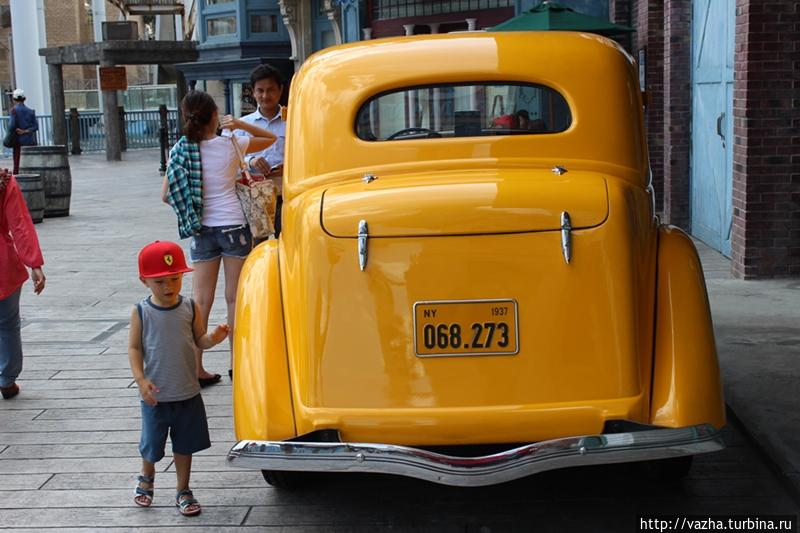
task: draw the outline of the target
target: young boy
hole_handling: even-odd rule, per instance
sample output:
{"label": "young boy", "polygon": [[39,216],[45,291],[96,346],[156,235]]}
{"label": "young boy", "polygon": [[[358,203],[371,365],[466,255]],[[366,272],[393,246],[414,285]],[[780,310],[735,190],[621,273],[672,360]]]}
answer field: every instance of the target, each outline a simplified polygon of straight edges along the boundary
{"label": "young boy", "polygon": [[187,267],[182,249],[173,242],[156,241],[142,248],[138,259],[140,280],[152,293],[136,305],[131,314],[129,345],[129,357],[130,365],[141,395],[142,431],[139,449],[143,459],[142,471],[135,490],[134,503],[146,508],[152,504],[155,465],[164,455],[167,432],[170,432],[177,477],[176,505],[182,515],[189,516],[199,515],[202,509],[189,488],[192,454],[211,447],[205,408],[201,397],[196,366],[195,349],[208,349],[225,339],[228,334],[228,324],[222,324],[209,334],[197,304],[180,294],[183,274],[193,270]]}

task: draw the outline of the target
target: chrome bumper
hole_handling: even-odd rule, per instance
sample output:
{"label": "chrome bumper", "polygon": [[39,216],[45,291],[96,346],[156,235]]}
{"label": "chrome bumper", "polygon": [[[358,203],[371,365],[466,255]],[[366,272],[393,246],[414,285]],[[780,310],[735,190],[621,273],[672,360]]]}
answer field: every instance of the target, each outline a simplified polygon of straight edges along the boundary
{"label": "chrome bumper", "polygon": [[243,440],[234,445],[228,454],[227,463],[232,466],[251,469],[328,472],[360,472],[402,475],[447,485],[464,486],[480,486],[501,483],[545,471],[568,467],[627,462],[676,457],[717,451],[726,447],[719,432],[709,424],[673,429],[656,429],[632,432],[570,437],[534,443],[499,453],[480,457],[455,457],[415,448],[386,444]]}

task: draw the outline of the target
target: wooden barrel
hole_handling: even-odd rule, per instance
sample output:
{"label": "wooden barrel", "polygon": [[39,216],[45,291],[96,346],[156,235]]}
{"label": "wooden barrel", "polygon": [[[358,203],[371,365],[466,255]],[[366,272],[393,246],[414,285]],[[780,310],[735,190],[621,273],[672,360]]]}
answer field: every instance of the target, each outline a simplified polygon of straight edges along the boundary
{"label": "wooden barrel", "polygon": [[23,146],[21,150],[21,157],[19,170],[21,174],[40,174],[42,178],[45,196],[44,217],[50,217],[69,216],[72,184],[67,149],[63,144],[56,146]]}
{"label": "wooden barrel", "polygon": [[38,174],[17,174],[15,177],[18,183],[27,207],[32,219],[33,223],[39,223],[43,221],[45,206],[45,195],[42,177]]}

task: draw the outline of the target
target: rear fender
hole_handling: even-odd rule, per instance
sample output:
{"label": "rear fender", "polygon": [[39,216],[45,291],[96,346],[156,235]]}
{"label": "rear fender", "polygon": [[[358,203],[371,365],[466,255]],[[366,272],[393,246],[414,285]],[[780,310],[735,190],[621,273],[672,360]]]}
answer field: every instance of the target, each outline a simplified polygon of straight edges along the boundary
{"label": "rear fender", "polygon": [[278,240],[271,240],[264,243],[253,250],[245,261],[238,284],[234,341],[234,365],[233,404],[235,433],[238,440],[248,439],[259,440],[283,440],[297,436],[291,398],[280,284]]}
{"label": "rear fender", "polygon": [[653,424],[666,427],[682,427],[705,423],[721,428],[725,422],[725,410],[713,329],[703,272],[695,246],[689,237],[678,228],[663,225],[659,227],[656,315],[653,383],[650,419]]}

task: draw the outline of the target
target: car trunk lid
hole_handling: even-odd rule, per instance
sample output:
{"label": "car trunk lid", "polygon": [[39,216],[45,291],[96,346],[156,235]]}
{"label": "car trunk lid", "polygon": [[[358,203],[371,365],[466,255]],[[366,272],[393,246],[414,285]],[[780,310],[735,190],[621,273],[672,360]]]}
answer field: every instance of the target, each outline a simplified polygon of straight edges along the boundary
{"label": "car trunk lid", "polygon": [[[476,172],[425,176],[380,178],[368,183],[350,183],[329,188],[324,193],[320,219],[325,232],[334,237],[357,237],[360,220],[367,220],[370,237],[438,236],[547,231],[561,229],[561,213],[568,212],[573,230],[600,226],[608,214],[606,183],[602,176],[589,172],[574,172],[559,176],[545,170],[495,170],[482,173]],[[388,204],[392,209],[383,208]]]}

